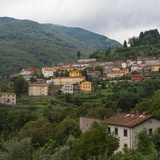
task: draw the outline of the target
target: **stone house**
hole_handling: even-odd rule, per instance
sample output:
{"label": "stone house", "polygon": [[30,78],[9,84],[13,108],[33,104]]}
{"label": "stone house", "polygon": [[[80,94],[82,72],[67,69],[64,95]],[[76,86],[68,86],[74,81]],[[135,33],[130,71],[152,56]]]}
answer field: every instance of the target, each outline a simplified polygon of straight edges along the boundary
{"label": "stone house", "polygon": [[12,105],[16,105],[16,94],[14,93],[3,93],[0,97],[0,103],[5,104]]}
{"label": "stone house", "polygon": [[97,122],[99,124],[103,122],[103,120],[93,117],[80,117],[80,129],[82,132],[82,133],[86,132],[90,127],[91,129],[91,126],[93,122]]}

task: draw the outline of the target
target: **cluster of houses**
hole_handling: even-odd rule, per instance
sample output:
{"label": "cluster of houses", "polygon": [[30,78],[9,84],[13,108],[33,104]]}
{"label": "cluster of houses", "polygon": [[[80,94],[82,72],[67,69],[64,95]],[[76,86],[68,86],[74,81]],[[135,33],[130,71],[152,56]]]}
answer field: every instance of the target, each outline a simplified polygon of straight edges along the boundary
{"label": "cluster of houses", "polygon": [[[86,77],[82,75],[82,70],[86,69],[87,68],[92,68],[92,70],[87,70],[86,74],[87,74],[88,77],[97,78],[107,79],[111,80],[115,78],[127,75],[131,75],[129,74],[133,72],[139,73],[135,75],[132,75],[132,79],[135,80],[142,80],[144,79],[144,75],[147,76],[153,71],[159,71],[160,69],[160,59],[156,59],[155,57],[149,57],[145,58],[143,57],[139,57],[136,61],[130,60],[125,61],[107,62],[97,62],[95,58],[85,59],[80,59],[76,62],[64,63],[60,63],[51,67],[42,67],[42,68],[38,73],[42,74],[44,78],[39,78],[35,77],[35,69],[33,68],[22,69],[18,76],[20,75],[24,77],[28,83],[28,96],[44,96],[53,95],[59,91],[61,91],[63,95],[68,93],[70,94],[83,92],[84,93],[91,93],[92,89],[92,83],[89,81],[87,81]],[[0,102],[3,103],[15,104],[16,101],[13,102],[10,100],[7,101],[5,97],[4,100],[1,100]],[[56,72],[61,72],[61,73],[65,72],[66,70],[69,74],[66,76],[62,76],[56,75]],[[98,70],[96,70],[96,66],[102,68],[102,71]],[[36,81],[32,82],[31,79],[32,78],[36,79]]]}

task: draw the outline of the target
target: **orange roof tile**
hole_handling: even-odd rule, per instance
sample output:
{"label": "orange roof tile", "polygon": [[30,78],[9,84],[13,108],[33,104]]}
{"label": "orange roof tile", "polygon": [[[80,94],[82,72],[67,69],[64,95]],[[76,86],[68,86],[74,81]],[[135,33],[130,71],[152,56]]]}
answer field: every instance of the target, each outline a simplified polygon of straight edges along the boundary
{"label": "orange roof tile", "polygon": [[118,113],[118,114],[107,119],[104,121],[109,125],[116,125],[121,126],[132,127],[138,125],[138,124],[143,122],[153,117],[152,115],[142,114],[137,113],[133,114],[123,113]]}
{"label": "orange roof tile", "polygon": [[41,84],[35,83],[31,83],[27,85],[32,86],[48,86],[48,84],[43,84],[39,83]]}

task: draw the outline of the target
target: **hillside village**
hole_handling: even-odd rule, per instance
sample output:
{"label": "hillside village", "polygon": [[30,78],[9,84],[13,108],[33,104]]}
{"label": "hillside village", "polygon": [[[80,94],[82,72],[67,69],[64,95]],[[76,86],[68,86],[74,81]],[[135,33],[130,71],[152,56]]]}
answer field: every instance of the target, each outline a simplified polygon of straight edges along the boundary
{"label": "hillside village", "polygon": [[[126,62],[122,61],[110,62],[97,62],[95,58],[85,59],[80,59],[76,62],[64,63],[60,63],[56,65],[49,67],[42,67],[42,69],[37,71],[33,68],[22,69],[20,73],[12,75],[10,77],[16,77],[21,76],[27,81],[28,85],[28,96],[46,96],[53,95],[57,93],[65,94],[84,93],[91,93],[95,89],[92,84],[92,79],[97,78],[104,82],[107,80],[113,82],[125,80],[132,81],[141,81],[145,79],[153,76],[151,73],[159,71],[160,67],[160,59],[156,59],[155,57],[148,57],[146,58],[140,57],[135,61],[131,60],[127,60]],[[16,93],[4,93],[1,97],[1,103],[15,105],[16,103]],[[41,75],[41,78],[37,77],[35,73],[38,73],[38,75]],[[160,76],[155,74],[154,76]],[[100,84],[98,87],[102,87]],[[4,98],[8,96],[8,99]]]}
{"label": "hillside village", "polygon": [[[28,85],[28,96],[44,96],[53,95],[60,91],[63,94],[86,93],[91,93],[95,89],[92,85],[92,79],[97,78],[105,82],[107,80],[111,81],[118,80],[122,80],[141,81],[152,76],[151,73],[159,71],[160,65],[160,59],[156,59],[155,57],[148,57],[146,58],[140,57],[135,61],[131,60],[127,60],[126,62],[122,61],[110,62],[97,62],[95,58],[87,59],[80,59],[76,62],[64,63],[60,63],[56,65],[49,67],[42,67],[42,69],[38,71],[33,68],[22,69],[20,73],[10,76],[12,77],[21,76],[27,81]],[[36,77],[36,71],[39,75],[43,75],[40,77],[42,78]],[[1,97],[1,103],[8,103],[8,101],[5,102]],[[10,104],[15,104],[16,100],[15,99],[13,103],[11,100]],[[102,87],[101,85],[97,87]],[[84,74],[84,70],[86,71]]]}

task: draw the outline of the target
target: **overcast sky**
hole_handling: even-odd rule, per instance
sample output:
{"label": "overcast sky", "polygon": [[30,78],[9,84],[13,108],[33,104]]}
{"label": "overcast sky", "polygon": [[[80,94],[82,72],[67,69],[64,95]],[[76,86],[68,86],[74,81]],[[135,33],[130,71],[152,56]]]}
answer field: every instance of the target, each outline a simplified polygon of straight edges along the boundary
{"label": "overcast sky", "polygon": [[104,35],[112,39],[114,39],[122,43],[129,38],[135,36],[139,36],[140,31],[146,31],[152,29],[158,29],[160,33],[160,0],[0,0],[0,18],[5,16],[20,19],[26,19],[35,21],[41,23],[50,23],[67,26],[68,27],[79,27],[97,33]]}

